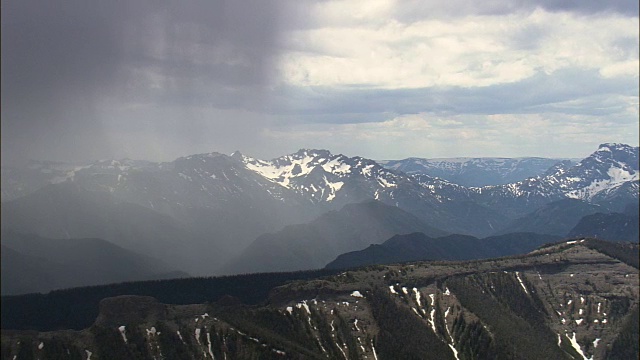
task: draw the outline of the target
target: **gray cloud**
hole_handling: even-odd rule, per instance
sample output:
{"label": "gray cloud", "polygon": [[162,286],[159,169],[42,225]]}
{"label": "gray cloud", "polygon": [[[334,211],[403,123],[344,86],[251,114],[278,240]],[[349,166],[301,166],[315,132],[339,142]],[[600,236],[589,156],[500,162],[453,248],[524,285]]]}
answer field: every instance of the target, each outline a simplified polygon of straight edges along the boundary
{"label": "gray cloud", "polygon": [[[86,158],[108,157],[120,153],[112,140],[114,122],[132,128],[143,127],[150,132],[162,132],[178,121],[181,128],[190,129],[186,135],[196,140],[205,126],[193,116],[201,111],[189,107],[206,107],[241,108],[252,102],[265,101],[264,89],[270,78],[271,61],[277,53],[278,29],[281,13],[277,7],[262,1],[157,1],[145,0],[129,2],[102,1],[90,3],[79,1],[2,1],[2,161],[15,157]],[[243,123],[242,117],[236,117],[235,122],[228,119],[209,119],[220,126],[241,131],[256,125]],[[140,108],[157,109],[171,106],[173,118],[158,116],[157,111],[139,112]],[[125,119],[113,119],[118,114]]]}
{"label": "gray cloud", "polygon": [[[552,74],[539,73],[532,77],[519,82],[472,88],[450,87],[433,87],[417,89],[355,89],[295,88],[283,89],[283,94],[280,98],[282,107],[277,110],[286,113],[297,114],[304,121],[311,123],[353,123],[383,121],[394,116],[426,112],[443,115],[464,114],[522,114],[546,112],[558,112],[568,114],[584,114],[609,116],[626,111],[629,104],[613,95],[638,96],[637,80],[632,78],[603,78],[595,71],[565,69]],[[580,106],[568,106],[562,104],[569,101],[577,101]]]}
{"label": "gray cloud", "polygon": [[[282,53],[299,51],[323,56],[324,44],[287,38],[297,30],[324,27],[323,18],[313,16],[316,6],[326,2],[313,0],[241,1],[208,0],[162,1],[145,0],[88,2],[79,0],[53,1],[24,0],[18,1],[2,0],[2,76],[1,80],[2,162],[28,158],[63,160],[86,160],[111,157],[169,159],[195,152],[240,150],[258,156],[275,156],[303,144],[274,141],[263,133],[291,125],[329,125],[383,122],[400,115],[424,113],[446,116],[470,115],[465,125],[481,127],[472,115],[552,113],[609,117],[619,123],[637,121],[637,115],[628,113],[626,97],[638,97],[637,77],[601,77],[596,70],[579,70],[570,66],[547,75],[543,70],[520,81],[487,86],[378,89],[364,86],[296,87],[279,78],[277,63]],[[483,1],[454,0],[445,2],[404,2],[388,15],[404,22],[433,18],[442,19],[472,15],[502,15],[542,8],[556,12],[566,11],[596,17],[602,13],[614,13],[629,17],[638,17],[637,1]],[[507,47],[534,53],[552,30],[533,25],[519,29],[508,38]],[[632,34],[618,39],[615,48],[622,59],[637,59],[638,39]],[[361,21],[339,13],[333,21]]]}

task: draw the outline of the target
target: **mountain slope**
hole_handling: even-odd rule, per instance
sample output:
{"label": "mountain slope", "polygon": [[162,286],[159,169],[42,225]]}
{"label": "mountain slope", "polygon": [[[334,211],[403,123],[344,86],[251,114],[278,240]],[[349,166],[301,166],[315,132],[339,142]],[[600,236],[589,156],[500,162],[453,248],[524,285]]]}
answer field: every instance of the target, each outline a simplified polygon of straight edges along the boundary
{"label": "mountain slope", "polygon": [[607,204],[615,201],[623,207],[630,202],[637,202],[638,196],[638,183],[640,176],[638,161],[638,147],[621,144],[606,143],[600,145],[597,151],[574,165],[564,164],[554,167],[544,175],[531,178],[515,183],[498,186],[490,186],[473,189],[476,195],[474,199],[484,205],[499,211],[508,212],[517,215],[523,215],[550,202],[566,198],[577,199],[589,202]]}
{"label": "mountain slope", "polygon": [[359,267],[370,265],[432,260],[463,260],[480,259],[513,255],[527,253],[546,243],[554,242],[559,240],[560,236],[544,235],[529,233],[514,233],[480,239],[474,237],[461,235],[453,235],[437,238],[430,237],[420,233],[414,233],[405,235],[397,235],[379,245],[373,244],[365,249],[339,255],[336,259],[326,265],[326,269],[338,269]]}
{"label": "mountain slope", "polygon": [[390,206],[377,201],[368,201],[362,203],[345,205],[340,211],[331,211],[306,224],[288,226],[276,233],[262,235],[236,259],[226,267],[227,272],[233,273],[241,272],[285,271],[321,268],[338,255],[344,252],[363,248],[369,244],[382,242],[394,234],[421,231],[438,237],[447,233],[431,227],[416,217],[396,207]]}
{"label": "mountain slope", "polygon": [[85,190],[73,183],[62,183],[48,186],[22,198],[3,203],[1,223],[3,230],[11,230],[21,233],[32,233],[43,237],[68,239],[75,238],[99,238],[135,252],[162,260],[173,268],[195,274],[206,273],[219,265],[217,256],[223,256],[224,252],[213,243],[195,234],[184,225],[168,216],[131,203],[119,202],[108,193]]}
{"label": "mountain slope", "polygon": [[588,215],[582,218],[578,223],[568,234],[569,237],[592,237],[605,240],[614,241],[618,241],[639,242],[639,230],[640,226],[637,214],[634,216],[629,214],[619,213],[595,213],[597,214]]}
{"label": "mountain slope", "polygon": [[189,274],[176,271],[160,261],[127,250],[100,239],[48,239],[33,235],[27,235],[10,232],[2,232],[2,295],[8,295],[31,292],[45,292],[55,289],[129,281],[171,277],[185,277]]}
{"label": "mountain slope", "polygon": [[[269,161],[255,159],[236,153],[231,156],[215,153],[191,155],[165,163],[125,160],[106,160],[80,166],[61,164],[40,164],[25,172],[3,172],[3,198],[29,194],[3,203],[2,227],[53,238],[101,238],[126,248],[161,259],[192,274],[212,274],[226,261],[238,255],[263,234],[276,232],[288,225],[305,223],[328,211],[340,209],[347,204],[374,199],[412,214],[425,224],[447,232],[485,237],[505,228],[511,222],[555,201],[574,198],[620,212],[626,204],[638,202],[638,148],[620,144],[603,144],[592,155],[575,164],[566,162],[555,165],[543,175],[506,185],[469,188],[423,174],[410,174],[387,169],[372,160],[333,154],[325,150],[304,150]],[[534,228],[508,229],[508,231],[542,231]],[[562,235],[567,233],[577,222],[564,228]],[[37,187],[48,182],[55,183],[33,191]]]}
{"label": "mountain slope", "polygon": [[[107,298],[100,302],[100,313],[91,327],[80,331],[28,332],[2,331],[2,353],[8,358],[18,354],[46,359],[75,355],[104,359],[141,357],[194,358],[327,359],[402,359],[409,358],[432,359],[581,359],[637,358],[638,270],[597,250],[599,243],[593,240],[576,240],[551,245],[524,256],[468,262],[431,262],[371,267],[322,278],[293,282],[273,289],[265,303],[257,306],[247,306],[228,298],[212,303],[176,306],[163,304],[148,296],[123,296]],[[623,251],[639,253],[637,247]],[[623,245],[608,243],[618,248]]]}
{"label": "mountain slope", "polygon": [[549,234],[561,236],[565,235],[585,216],[601,212],[608,211],[605,208],[576,199],[564,199],[549,203],[528,214],[513,221],[508,225],[497,233],[502,234],[517,232],[530,232],[542,234]]}
{"label": "mountain slope", "polygon": [[391,171],[372,160],[357,156],[349,157],[341,154],[335,155],[326,150],[301,149],[298,152],[269,161],[254,159],[237,153],[232,156],[243,160],[247,168],[282,186],[294,191],[307,199],[320,209],[333,210],[338,209],[347,204],[373,199],[398,207],[418,217],[433,227],[452,232],[481,235],[489,234],[506,223],[507,217],[473,201],[469,190],[461,186],[427,176],[410,176],[402,172]]}
{"label": "mountain slope", "polygon": [[397,170],[410,174],[420,174],[443,179],[467,187],[479,187],[493,185],[501,185],[520,181],[543,174],[548,169],[562,160],[534,157],[526,157],[524,158],[436,158],[432,159],[416,158],[409,158],[401,160],[394,160],[378,161],[387,168]]}

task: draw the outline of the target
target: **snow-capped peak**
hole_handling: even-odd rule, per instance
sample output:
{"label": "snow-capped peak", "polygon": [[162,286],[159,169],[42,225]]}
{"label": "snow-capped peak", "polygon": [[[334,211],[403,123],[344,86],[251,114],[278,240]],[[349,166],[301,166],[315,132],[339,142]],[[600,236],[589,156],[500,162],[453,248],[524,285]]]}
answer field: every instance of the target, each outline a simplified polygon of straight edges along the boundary
{"label": "snow-capped peak", "polygon": [[337,175],[343,175],[349,173],[350,167],[342,161],[345,157],[342,155],[332,155],[328,150],[315,150],[301,149],[298,152],[268,161],[253,158],[243,155],[242,160],[247,168],[256,172],[268,179],[281,185],[288,188],[296,187],[291,184],[292,178],[301,178],[307,176],[315,169],[320,168],[325,172]]}
{"label": "snow-capped peak", "polygon": [[[338,194],[351,184],[359,187],[366,184],[367,192],[374,198],[386,189],[392,189],[398,186],[399,178],[406,175],[400,176],[391,171],[384,168],[374,161],[360,157],[350,157],[340,154],[335,155],[326,150],[310,149],[301,149],[297,152],[267,161],[244,156],[242,161],[247,168],[284,187],[291,189],[315,202],[321,201],[330,202],[337,198]],[[360,185],[355,184],[360,181]]]}

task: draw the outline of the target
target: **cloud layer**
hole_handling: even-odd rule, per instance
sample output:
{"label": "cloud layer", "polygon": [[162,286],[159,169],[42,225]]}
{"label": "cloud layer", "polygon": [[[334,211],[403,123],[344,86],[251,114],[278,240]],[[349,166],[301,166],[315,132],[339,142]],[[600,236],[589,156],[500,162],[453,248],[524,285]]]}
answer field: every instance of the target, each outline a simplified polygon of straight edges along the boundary
{"label": "cloud layer", "polygon": [[320,147],[350,154],[379,158],[454,156],[584,156],[605,140],[638,144],[638,3],[626,1],[424,1],[362,0],[344,1],[167,1],[100,2],[97,6],[81,1],[2,1],[2,160],[29,158],[68,160],[125,157],[169,160],[188,153],[239,150],[260,157],[273,157],[304,147]]}

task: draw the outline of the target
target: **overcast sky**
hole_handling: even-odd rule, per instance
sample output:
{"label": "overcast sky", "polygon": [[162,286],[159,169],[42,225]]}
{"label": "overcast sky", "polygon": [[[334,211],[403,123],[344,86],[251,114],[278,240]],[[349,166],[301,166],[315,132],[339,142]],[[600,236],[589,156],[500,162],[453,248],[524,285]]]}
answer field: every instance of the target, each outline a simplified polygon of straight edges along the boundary
{"label": "overcast sky", "polygon": [[395,1],[389,0],[338,1],[300,0],[182,0],[170,1],[2,0],[2,109],[2,162],[23,159],[82,161],[110,158],[168,160],[194,153],[239,151],[265,160],[304,148],[324,148],[351,156],[358,155],[376,159],[393,159],[409,157],[510,156],[585,157],[604,142],[621,142],[638,146],[639,21],[637,1],[621,0],[530,1],[498,0]]}

